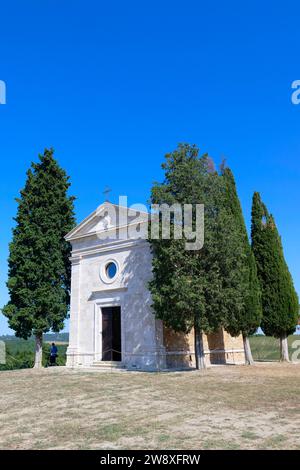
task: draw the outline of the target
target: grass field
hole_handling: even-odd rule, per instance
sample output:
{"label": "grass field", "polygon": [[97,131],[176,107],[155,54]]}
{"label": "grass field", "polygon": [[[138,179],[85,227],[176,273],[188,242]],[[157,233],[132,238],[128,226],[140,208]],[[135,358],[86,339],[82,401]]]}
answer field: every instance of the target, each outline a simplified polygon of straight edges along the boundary
{"label": "grass field", "polygon": [[[254,360],[259,361],[278,361],[280,357],[279,340],[275,338],[263,336],[254,336],[250,338],[251,348]],[[300,335],[291,335],[288,339],[290,358],[295,350],[294,346],[299,348],[300,344]],[[298,359],[300,361],[300,353]],[[295,342],[298,341],[298,344]]]}
{"label": "grass field", "polygon": [[32,370],[5,371],[1,373],[0,413],[1,417],[0,438],[0,449],[102,449],[152,449],[300,449],[300,404],[299,400],[300,380],[300,365],[284,365],[275,363],[250,366],[235,366],[213,367],[204,372],[156,373],[122,372],[88,372],[68,370],[62,367],[38,371]]}

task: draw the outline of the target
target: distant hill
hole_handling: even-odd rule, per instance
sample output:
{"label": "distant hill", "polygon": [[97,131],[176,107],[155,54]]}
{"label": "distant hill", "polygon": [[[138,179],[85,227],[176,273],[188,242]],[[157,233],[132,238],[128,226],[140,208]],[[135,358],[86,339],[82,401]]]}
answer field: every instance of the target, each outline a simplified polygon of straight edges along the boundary
{"label": "distant hill", "polygon": [[[43,337],[44,341],[63,342],[69,343],[69,333],[45,333]],[[0,340],[7,342],[11,342],[9,341],[15,342],[17,340],[21,341],[25,341],[20,339],[13,335],[2,335],[1,337],[0,335]],[[28,340],[34,340],[34,337],[32,337]]]}
{"label": "distant hill", "polygon": [[52,341],[67,342],[68,344],[69,340],[69,333],[48,333],[44,335],[44,340],[47,341]]}

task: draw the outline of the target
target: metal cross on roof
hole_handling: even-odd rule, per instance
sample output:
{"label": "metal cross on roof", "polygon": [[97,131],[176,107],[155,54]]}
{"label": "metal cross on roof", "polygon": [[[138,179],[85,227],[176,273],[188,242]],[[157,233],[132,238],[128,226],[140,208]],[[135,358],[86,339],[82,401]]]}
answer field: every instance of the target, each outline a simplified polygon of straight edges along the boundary
{"label": "metal cross on roof", "polygon": [[109,196],[108,196],[111,191],[112,191],[111,188],[110,188],[107,186],[106,186],[103,192],[104,196],[105,194],[106,201],[109,201]]}

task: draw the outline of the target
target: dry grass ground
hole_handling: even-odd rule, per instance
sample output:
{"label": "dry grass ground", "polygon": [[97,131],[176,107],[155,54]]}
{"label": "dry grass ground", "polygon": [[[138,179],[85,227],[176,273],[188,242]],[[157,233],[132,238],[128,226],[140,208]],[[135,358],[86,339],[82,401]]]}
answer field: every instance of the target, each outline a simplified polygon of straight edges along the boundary
{"label": "dry grass ground", "polygon": [[151,449],[300,449],[300,403],[299,399],[300,383],[300,365],[260,364],[253,367],[239,366],[216,367],[209,369],[204,373],[192,372],[169,373],[89,372],[77,372],[61,368],[46,369],[41,371],[29,370],[0,372],[1,393],[0,402],[0,448],[9,449]]}

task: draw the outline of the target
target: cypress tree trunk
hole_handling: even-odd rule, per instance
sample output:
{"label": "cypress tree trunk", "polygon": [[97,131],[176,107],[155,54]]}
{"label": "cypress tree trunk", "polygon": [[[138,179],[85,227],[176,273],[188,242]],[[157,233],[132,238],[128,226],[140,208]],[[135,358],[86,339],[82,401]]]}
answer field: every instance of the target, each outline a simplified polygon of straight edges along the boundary
{"label": "cypress tree trunk", "polygon": [[280,361],[286,362],[290,362],[289,358],[288,345],[287,337],[286,335],[282,335],[280,338]]}
{"label": "cypress tree trunk", "polygon": [[245,363],[248,365],[253,365],[254,363],[249,340],[249,337],[243,334],[243,341],[245,357]]}
{"label": "cypress tree trunk", "polygon": [[35,359],[34,368],[41,368],[42,366],[42,348],[43,338],[42,333],[37,333],[35,336],[35,342],[36,340],[35,349]]}
{"label": "cypress tree trunk", "polygon": [[194,330],[195,350],[195,356],[196,368],[197,370],[206,368],[204,353],[203,340],[202,332],[195,324],[194,326]]}

